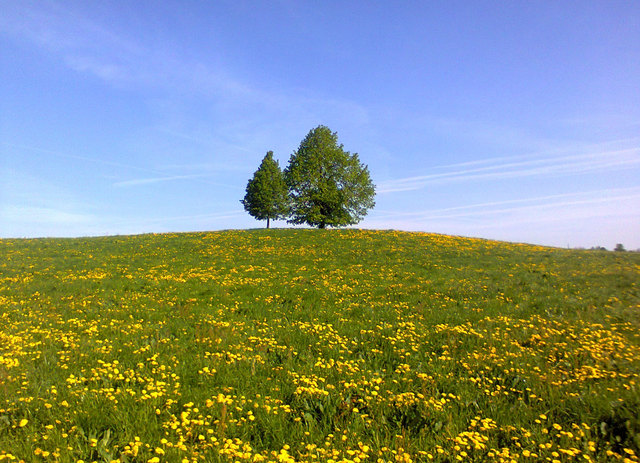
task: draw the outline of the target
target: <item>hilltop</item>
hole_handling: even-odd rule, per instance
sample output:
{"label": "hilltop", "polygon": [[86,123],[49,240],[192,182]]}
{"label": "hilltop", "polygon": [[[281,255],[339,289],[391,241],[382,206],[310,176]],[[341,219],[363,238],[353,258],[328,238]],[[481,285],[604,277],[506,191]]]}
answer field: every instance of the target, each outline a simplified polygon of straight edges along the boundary
{"label": "hilltop", "polygon": [[351,461],[420,461],[637,460],[640,444],[638,373],[640,369],[640,254],[569,250],[430,234],[387,231],[277,229],[71,239],[0,240],[0,458],[30,461]]}

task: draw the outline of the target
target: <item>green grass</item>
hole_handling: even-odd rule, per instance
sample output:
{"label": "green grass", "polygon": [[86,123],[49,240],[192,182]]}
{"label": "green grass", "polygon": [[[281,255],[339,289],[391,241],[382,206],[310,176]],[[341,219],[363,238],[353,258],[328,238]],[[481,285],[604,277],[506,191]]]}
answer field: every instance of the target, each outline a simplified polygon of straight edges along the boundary
{"label": "green grass", "polygon": [[0,461],[284,461],[582,461],[637,460],[640,449],[640,253],[567,250],[427,234],[356,230],[257,230],[76,239],[0,240]]}

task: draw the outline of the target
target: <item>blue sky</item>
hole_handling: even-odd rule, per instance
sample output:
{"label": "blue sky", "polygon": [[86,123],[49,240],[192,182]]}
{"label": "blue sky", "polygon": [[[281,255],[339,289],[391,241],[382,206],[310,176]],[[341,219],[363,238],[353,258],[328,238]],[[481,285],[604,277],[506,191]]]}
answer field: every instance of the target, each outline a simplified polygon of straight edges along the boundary
{"label": "blue sky", "polygon": [[71,236],[264,227],[246,214],[240,204],[247,182],[268,150],[273,150],[282,168],[309,130],[322,123],[338,133],[340,143],[367,164],[377,188],[376,206],[358,227],[423,231],[561,246],[640,248],[640,2],[619,1],[539,2],[237,1],[116,1],[102,2],[0,1],[0,237]]}

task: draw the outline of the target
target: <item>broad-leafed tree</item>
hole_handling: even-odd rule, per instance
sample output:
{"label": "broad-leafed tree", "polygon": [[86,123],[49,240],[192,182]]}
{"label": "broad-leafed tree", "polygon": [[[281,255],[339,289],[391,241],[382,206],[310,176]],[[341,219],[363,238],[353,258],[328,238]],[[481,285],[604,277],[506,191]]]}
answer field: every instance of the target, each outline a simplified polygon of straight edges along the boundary
{"label": "broad-leafed tree", "polygon": [[283,174],[289,190],[291,205],[289,222],[295,224],[306,224],[320,228],[345,226],[358,223],[374,205],[375,187],[371,180],[368,168],[360,162],[357,154],[352,154],[344,150],[342,145],[338,143],[337,133],[333,132],[326,126],[318,126],[310,131],[293,154]]}

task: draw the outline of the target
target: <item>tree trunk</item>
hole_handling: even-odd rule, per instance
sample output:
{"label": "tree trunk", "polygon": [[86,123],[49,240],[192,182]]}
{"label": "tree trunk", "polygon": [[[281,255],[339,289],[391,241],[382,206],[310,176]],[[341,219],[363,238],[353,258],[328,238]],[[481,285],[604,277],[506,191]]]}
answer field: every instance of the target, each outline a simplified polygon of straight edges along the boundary
{"label": "tree trunk", "polygon": [[323,222],[322,221],[319,225],[319,229],[324,229],[326,228],[326,224]]}
{"label": "tree trunk", "polygon": [[270,219],[271,218],[267,217],[267,227],[265,228],[269,229],[270,227]]}

